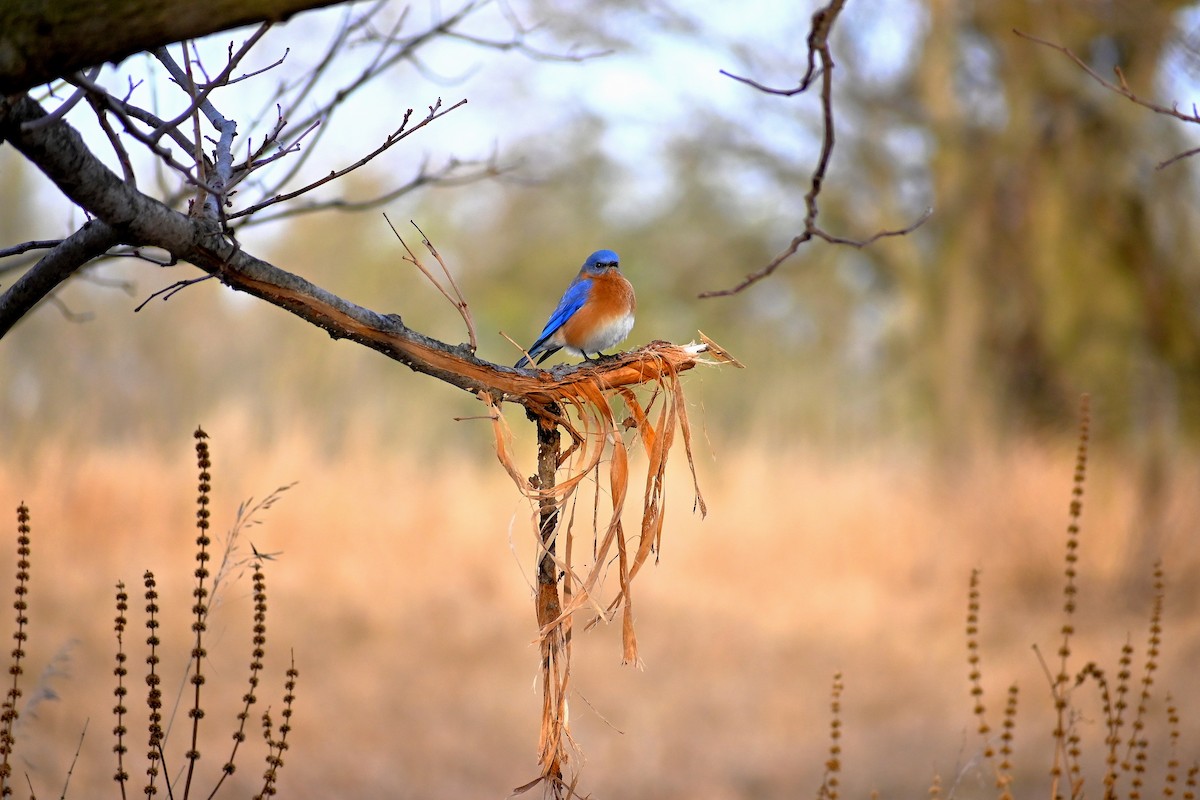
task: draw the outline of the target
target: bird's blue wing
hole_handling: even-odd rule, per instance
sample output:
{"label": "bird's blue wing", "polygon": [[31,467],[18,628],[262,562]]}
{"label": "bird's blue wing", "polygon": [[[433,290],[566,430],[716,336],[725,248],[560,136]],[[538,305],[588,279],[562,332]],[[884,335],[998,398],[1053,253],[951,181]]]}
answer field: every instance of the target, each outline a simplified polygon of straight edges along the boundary
{"label": "bird's blue wing", "polygon": [[531,350],[535,349],[551,336],[584,305],[588,298],[593,281],[587,277],[572,283],[564,293]]}

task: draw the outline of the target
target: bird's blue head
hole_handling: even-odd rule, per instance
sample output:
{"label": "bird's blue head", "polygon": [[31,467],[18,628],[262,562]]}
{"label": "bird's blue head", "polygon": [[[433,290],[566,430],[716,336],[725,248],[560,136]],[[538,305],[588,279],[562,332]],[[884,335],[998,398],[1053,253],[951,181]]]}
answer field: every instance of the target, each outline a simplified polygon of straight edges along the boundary
{"label": "bird's blue head", "polygon": [[619,268],[619,258],[617,253],[611,250],[603,249],[594,252],[588,257],[583,266],[583,271],[592,274],[600,274],[612,269]]}

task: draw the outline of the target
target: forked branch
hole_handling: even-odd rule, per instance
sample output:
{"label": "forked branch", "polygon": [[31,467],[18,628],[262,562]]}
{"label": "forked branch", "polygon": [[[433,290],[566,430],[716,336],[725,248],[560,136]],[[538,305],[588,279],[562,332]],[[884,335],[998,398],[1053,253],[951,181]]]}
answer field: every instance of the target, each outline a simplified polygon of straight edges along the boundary
{"label": "forked branch", "polygon": [[[1152,111],[1157,114],[1170,117],[1189,124],[1200,124],[1200,110],[1193,104],[1191,113],[1180,111],[1177,102],[1168,107],[1142,98],[1130,88],[1124,74],[1119,65],[1112,67],[1117,81],[1111,81],[1103,77],[1073,51],[1065,46],[1021,31],[1014,28],[1013,33],[1021,38],[1057,51],[1063,54],[1072,61],[1090,77],[1106,89],[1127,99],[1133,103]],[[1157,164],[1156,169],[1160,170],[1177,162],[1200,153],[1200,146],[1182,152]]]}
{"label": "forked branch", "polygon": [[932,208],[927,208],[918,219],[903,228],[879,231],[865,239],[854,239],[834,235],[824,230],[818,223],[819,208],[818,201],[834,149],[836,132],[832,94],[834,63],[829,41],[835,23],[845,4],[845,0],[832,0],[813,14],[807,41],[807,69],[797,86],[786,89],[772,88],[754,80],[722,71],[725,75],[765,93],[786,97],[803,94],[820,78],[820,103],[822,111],[822,136],[820,153],[810,179],[810,186],[805,198],[805,214],[802,231],[792,239],[788,247],[763,267],[747,275],[741,282],[727,289],[701,292],[700,299],[734,295],[772,274],[785,262],[798,252],[801,246],[815,238],[834,244],[846,245],[858,248],[865,247],[882,238],[906,235],[922,225],[932,214]]}
{"label": "forked branch", "polygon": [[248,216],[276,204],[296,198],[345,175],[365,165],[400,141],[438,119],[467,104],[467,100],[463,99],[446,108],[442,108],[442,101],[439,97],[434,104],[429,106],[429,112],[413,126],[408,127],[413,110],[411,108],[406,111],[399,127],[392,133],[374,150],[355,162],[339,170],[332,171],[327,175],[293,191],[277,195],[228,215],[229,220]]}
{"label": "forked branch", "polygon": [[470,352],[477,352],[477,339],[473,321],[468,304],[440,253],[416,223],[409,221],[422,237],[422,243],[438,262],[449,288],[443,285],[422,262],[398,233],[388,217],[384,214],[385,220],[407,253],[402,260],[412,263],[455,308],[462,318],[468,332]]}

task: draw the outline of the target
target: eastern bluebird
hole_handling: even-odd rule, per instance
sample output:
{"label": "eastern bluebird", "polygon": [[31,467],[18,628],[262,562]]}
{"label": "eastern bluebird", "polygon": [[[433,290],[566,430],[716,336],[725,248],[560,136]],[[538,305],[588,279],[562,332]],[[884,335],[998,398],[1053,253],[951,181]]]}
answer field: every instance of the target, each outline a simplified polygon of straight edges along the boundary
{"label": "eastern bluebird", "polygon": [[626,338],[633,326],[636,303],[633,287],[620,271],[618,254],[610,250],[598,250],[588,257],[574,280],[565,291],[538,338],[514,367],[521,368],[529,366],[531,357],[542,356],[536,360],[539,364],[561,348],[589,359],[588,353],[600,355],[602,350],[615,346]]}

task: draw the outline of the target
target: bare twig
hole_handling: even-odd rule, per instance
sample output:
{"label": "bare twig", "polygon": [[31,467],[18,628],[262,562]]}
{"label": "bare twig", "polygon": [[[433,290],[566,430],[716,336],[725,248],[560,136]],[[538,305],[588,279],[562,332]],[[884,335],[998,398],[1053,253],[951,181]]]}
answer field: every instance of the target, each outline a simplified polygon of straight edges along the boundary
{"label": "bare twig", "polygon": [[[43,126],[52,124],[63,118],[81,100],[86,96],[87,92],[82,88],[77,88],[59,107],[45,117],[25,124],[33,126]],[[103,66],[97,66],[85,73],[88,80],[94,82],[100,73]]]}
{"label": "bare twig", "polygon": [[[128,98],[118,98],[97,85],[93,85],[92,97],[116,114],[126,128],[131,124],[131,120],[137,120],[155,129],[164,124],[163,120],[146,109],[131,104]],[[179,145],[186,150],[190,149],[190,141],[177,129],[170,129],[167,134]]]}
{"label": "bare twig", "polygon": [[[379,195],[363,200],[349,200],[342,197],[290,205],[283,209],[267,215],[257,215],[242,222],[241,227],[266,223],[317,211],[332,210],[344,212],[369,210],[391,202],[400,197],[424,186],[456,186],[499,175],[510,168],[498,165],[492,159],[484,162],[461,161],[452,158],[446,165],[436,171],[427,171],[423,165],[415,176],[402,184]],[[471,171],[464,168],[477,167]]]}
{"label": "bare twig", "polygon": [[525,348],[525,346],[521,344],[508,335],[503,331],[499,331],[499,335],[511,344],[512,344],[514,348],[522,354],[526,360],[532,362],[534,359]]}
{"label": "bare twig", "polygon": [[[327,128],[322,123],[331,117],[335,110],[365,84],[380,76],[391,66],[434,38],[428,31],[400,42],[401,46],[389,55],[389,50],[397,41],[396,36],[409,15],[406,7],[400,14],[374,57],[358,75],[342,85],[333,93],[331,98],[294,124],[291,129],[299,134],[287,132],[275,135],[280,147],[289,151],[316,126],[320,126],[307,149],[303,150],[286,171],[262,189],[262,198],[281,195],[307,162]],[[302,107],[339,52],[346,47],[352,34],[369,26],[371,21],[387,4],[380,0],[355,19],[348,13],[317,65],[291,87],[283,86],[271,102],[278,110],[286,96],[288,107],[293,109]],[[441,25],[459,23],[476,7],[470,3]],[[300,90],[291,94],[296,86]]]}
{"label": "bare twig", "polygon": [[[318,63],[291,85],[281,83],[275,97],[270,100],[256,116],[251,127],[256,127],[259,122],[264,119],[272,106],[279,110],[282,100],[297,87],[300,89],[290,96],[288,104],[290,108],[300,108],[306,105],[308,97],[320,79],[346,44],[351,33],[368,24],[369,20],[386,5],[386,0],[378,0],[368,10],[356,18],[352,17],[352,6],[347,7],[342,22]],[[319,111],[307,119],[308,125],[319,123],[327,114]],[[397,24],[402,24],[408,13],[407,6],[401,13]],[[343,99],[341,91],[336,99]]]}
{"label": "bare twig", "polygon": [[463,99],[446,109],[442,109],[442,101],[439,97],[435,103],[429,107],[429,112],[422,120],[412,127],[408,127],[412,112],[412,108],[406,111],[401,124],[393,133],[389,135],[379,147],[356,162],[340,170],[330,172],[328,175],[291,192],[280,194],[229,215],[230,220],[250,215],[270,206],[289,200],[306,193],[324,184],[337,179],[361,167],[403,139],[437,119],[467,104],[467,100]]}
{"label": "bare twig", "polygon": [[468,34],[454,30],[449,30],[444,32],[447,38],[454,39],[473,45],[503,52],[508,51],[517,51],[536,61],[555,62],[578,62],[606,56],[612,54],[613,50],[599,50],[586,53],[556,53],[543,50],[534,47],[524,40],[524,30],[517,30],[519,36],[511,39],[492,39]]}
{"label": "bare twig", "polygon": [[[320,61],[292,87],[300,86],[299,90],[291,98],[293,107],[303,107],[319,80],[325,73],[346,44],[351,34],[365,25],[386,6],[386,0],[378,0],[368,10],[356,18],[352,18],[353,6],[347,7],[342,23],[328,45]],[[397,25],[402,25],[409,13],[407,5],[399,14]],[[281,85],[280,96],[291,89]]]}
{"label": "bare twig", "polygon": [[1111,91],[1125,97],[1135,103],[1162,115],[1170,116],[1188,123],[1200,123],[1200,116],[1194,111],[1190,114],[1179,111],[1177,104],[1168,107],[1139,98],[1129,87],[1119,67],[1115,67],[1114,71],[1118,78],[1119,83],[1113,83],[1100,75],[1070,49],[1062,45],[1023,32],[1013,28],[1013,33],[1019,37],[1058,51],[1064,54],[1096,81]]}
{"label": "bare twig", "polygon": [[[473,2],[465,5],[458,11],[446,19],[417,34],[402,40],[394,38],[394,34],[407,17],[407,13],[402,13],[391,34],[384,38],[377,54],[359,74],[344,84],[335,92],[330,100],[317,108],[295,125],[299,128],[307,128],[312,122],[325,119],[365,84],[377,78],[393,65],[408,58],[420,47],[436,39],[439,34],[460,23],[482,4]],[[382,6],[377,6],[369,10],[361,25],[365,25],[369,16],[377,12]],[[318,75],[314,74],[313,81],[305,84],[304,93],[310,92]],[[318,66],[318,70],[327,68],[329,63],[327,59]],[[291,106],[296,107],[297,103],[292,101]],[[399,45],[389,52],[388,48]],[[331,58],[333,53],[326,54]]]}
{"label": "bare twig", "polygon": [[[1192,113],[1180,111],[1177,103],[1167,106],[1143,99],[1130,88],[1122,71],[1118,65],[1113,68],[1117,81],[1113,82],[1103,77],[1074,52],[1065,46],[1021,31],[1015,28],[1011,31],[1019,37],[1062,53],[1071,60],[1090,77],[1106,89],[1127,99],[1135,104],[1161,115],[1171,117],[1189,124],[1200,124],[1200,113],[1193,104]],[[1187,150],[1159,163],[1155,168],[1160,170],[1177,162],[1200,153],[1200,147]]]}
{"label": "bare twig", "polygon": [[[257,149],[250,151],[248,142],[247,147],[248,151],[246,159],[232,168],[232,177],[226,188],[231,189],[243,181],[256,170],[290,154],[300,151],[303,138],[320,126],[319,121],[313,123],[286,146],[278,143],[280,135],[287,123],[280,110],[274,130],[265,136]],[[268,156],[264,155],[272,145],[277,145],[276,152]]]}
{"label": "bare twig", "polygon": [[449,292],[421,261],[399,234],[385,213],[384,218],[398,240],[407,252],[403,260],[413,264],[456,309],[464,321],[468,332],[470,353],[475,353],[477,349],[477,341],[475,329],[469,307],[440,253],[416,223],[410,219],[410,222],[422,237],[422,243],[438,262],[450,288]]}
{"label": "bare twig", "polygon": [[55,247],[61,243],[62,239],[54,239],[52,240],[33,240],[25,242],[5,248],[0,249],[0,259],[22,254],[31,250],[40,249],[47,249]]}
{"label": "bare twig", "polygon": [[[97,122],[108,138],[121,165],[123,177],[132,187],[137,185],[136,176],[131,160],[127,151],[113,127],[107,116],[107,107],[93,93],[88,93],[88,101],[97,118]],[[81,92],[86,91],[79,88]]]}
{"label": "bare twig", "polygon": [[[229,61],[216,79],[209,80],[201,89],[193,79],[191,72],[192,59],[187,57],[187,43],[184,44],[184,65],[183,69],[171,58],[166,48],[158,48],[154,54],[184,91],[192,98],[190,115],[176,117],[179,122],[167,121],[162,124],[173,127],[189,117],[193,120],[193,133],[197,171],[205,170],[206,166],[203,153],[198,114],[203,112],[208,121],[221,134],[214,155],[212,175],[201,173],[206,184],[210,184],[217,190],[202,198],[204,210],[210,218],[224,221],[223,211],[226,205],[228,186],[232,178],[232,150],[237,128],[236,122],[224,117],[208,99],[208,95],[225,81],[237,64],[269,29],[269,24],[262,24],[237,53],[233,53],[231,44]],[[161,136],[164,128],[160,125],[151,136]]]}
{"label": "bare twig", "polygon": [[52,296],[56,288],[85,265],[120,242],[116,230],[99,220],[90,220],[70,236],[56,243],[29,269],[0,295],[0,337],[4,336],[25,314],[47,299],[58,307],[70,320],[79,318]]}
{"label": "bare twig", "polygon": [[[59,800],[65,800],[74,769],[78,761],[84,739],[85,739],[89,720],[85,720],[79,739],[77,747],[65,777],[62,791]],[[33,796],[31,787],[31,797]]]}
{"label": "bare twig", "polygon": [[[283,64],[290,53],[290,48],[286,48],[283,55],[273,62],[263,67],[241,75],[235,78],[229,78],[221,85],[229,86],[257,76],[265,73]],[[200,88],[207,88],[208,84],[206,84]]]}
{"label": "bare twig", "polygon": [[[192,123],[192,137],[191,141],[192,155],[197,171],[197,175],[204,181],[209,181],[209,176],[203,146],[203,141],[200,124],[200,103],[196,100],[197,94],[196,85],[192,75],[192,59],[187,55],[188,42],[181,42],[184,59],[184,73],[175,79],[184,91],[192,98],[191,111],[188,117]],[[193,208],[198,209],[203,208],[210,217],[216,216],[216,206],[223,203],[223,198],[205,192],[203,187],[197,189]],[[173,64],[165,47],[156,51],[156,56],[170,71]],[[210,102],[205,101],[204,105],[216,113]],[[214,125],[220,124],[214,121]]]}
{"label": "bare twig", "polygon": [[[220,193],[205,182],[199,174],[194,174],[191,168],[177,161],[170,150],[160,144],[158,139],[162,137],[145,133],[133,123],[134,117],[124,109],[128,104],[117,101],[102,87],[88,80],[83,75],[77,75],[68,80],[73,84],[85,87],[90,92],[94,93],[99,101],[106,103],[110,109],[121,121],[127,133],[150,149],[159,160],[179,173],[189,185],[200,187],[215,195]],[[185,150],[190,151],[192,143],[184,137],[181,141],[172,134],[173,138],[183,146]]]}
{"label": "bare twig", "polygon": [[134,247],[124,250],[118,250],[110,251],[102,257],[106,259],[115,258],[133,258],[144,261],[159,267],[168,267],[177,265],[179,261],[168,253],[166,257],[156,257],[147,253],[142,248]]}
{"label": "bare twig", "polygon": [[191,80],[170,57],[165,48],[160,48],[153,53],[172,76],[194,99],[188,108],[156,130],[152,135],[156,140],[166,133],[166,129],[175,127],[183,123],[197,110],[202,111],[218,131],[224,119],[208,100],[209,95],[226,81],[239,62],[270,28],[270,23],[263,23],[243,44],[241,48],[231,56],[222,72],[202,88],[195,87]]}
{"label": "bare twig", "polygon": [[[375,24],[386,5],[379,1],[360,13],[347,12],[315,66],[291,84],[283,84],[255,118],[261,121],[274,105],[277,116],[276,129],[265,138],[259,149],[235,166],[232,184],[243,183],[252,172],[297,150],[298,157],[288,161],[288,166],[261,183],[256,181],[252,184],[259,197],[250,206],[254,212],[297,195],[287,191],[319,145],[328,127],[323,123],[355,92],[401,62],[417,64],[417,55],[426,45],[448,37],[489,49],[518,51],[530,57],[581,60],[595,54],[554,56],[527,45],[528,30],[509,14],[505,15],[513,35],[485,40],[459,30],[471,15],[492,4],[494,0],[468,0],[447,16],[434,19],[429,25],[410,34],[401,34],[411,16],[405,9],[385,26]],[[229,218],[242,220],[236,227],[264,222],[322,209],[360,210],[380,205],[422,185],[467,182],[499,174],[492,164],[477,172],[463,174],[459,168],[471,162],[453,161],[439,173],[421,174],[408,183],[369,201],[353,202],[340,199],[313,202],[252,220],[244,208]],[[364,44],[376,48],[363,68],[328,94],[328,99],[315,104],[309,101],[321,78],[325,77],[339,50]],[[294,120],[287,119],[289,110],[315,105],[312,111]],[[262,156],[272,147],[279,149],[267,159]],[[308,135],[308,142],[301,151],[298,142]],[[322,180],[306,187],[315,188]]]}
{"label": "bare twig", "polygon": [[821,150],[810,180],[810,187],[805,197],[805,214],[802,232],[793,238],[789,246],[765,266],[745,277],[742,281],[731,288],[702,292],[700,298],[720,297],[734,295],[774,273],[776,269],[795,254],[802,245],[815,238],[831,243],[862,248],[882,238],[908,234],[925,222],[933,212],[929,208],[914,222],[900,229],[880,231],[864,239],[852,239],[830,234],[818,225],[818,198],[823,186],[835,143],[835,128],[832,95],[834,62],[828,40],[846,0],[833,0],[813,14],[807,42],[808,52],[806,72],[795,87],[788,89],[775,89],[748,78],[721,71],[725,75],[765,93],[788,97],[803,93],[820,78],[820,102],[822,110],[822,131]]}
{"label": "bare twig", "polygon": [[1156,165],[1156,169],[1161,170],[1179,161],[1200,153],[1200,147],[1196,147],[1182,152],[1172,157],[1160,162]]}
{"label": "bare twig", "polygon": [[157,297],[161,296],[164,301],[168,300],[175,294],[192,285],[204,281],[217,276],[211,273],[195,278],[176,281],[176,282],[153,293],[135,308],[134,313],[139,312],[152,300]]}
{"label": "bare twig", "polygon": [[128,84],[128,88],[126,94],[122,100],[124,102],[128,102],[138,87],[142,85],[144,81],[140,79],[135,82],[132,76],[127,76]]}
{"label": "bare twig", "polygon": [[814,238],[819,238],[833,244],[846,245],[861,249],[882,238],[908,235],[913,232],[932,216],[933,209],[928,206],[917,220],[901,229],[879,231],[866,239],[856,240],[834,236],[816,227],[806,229],[792,240],[788,247],[762,268],[748,275],[739,283],[727,289],[702,292],[698,297],[703,298],[717,297],[734,295],[771,274],[783,263],[796,253],[803,244]]}
{"label": "bare twig", "polygon": [[[830,4],[818,10],[812,15],[810,31],[806,40],[808,50],[806,71],[796,87],[789,89],[774,89],[749,78],[734,75],[724,70],[719,71],[725,75],[765,93],[783,96],[794,96],[807,90],[818,75],[827,73],[833,66],[832,59],[824,59],[828,54],[828,39],[835,21],[844,6],[845,0],[831,0]],[[822,63],[819,69],[817,62],[818,53],[822,54]]]}

